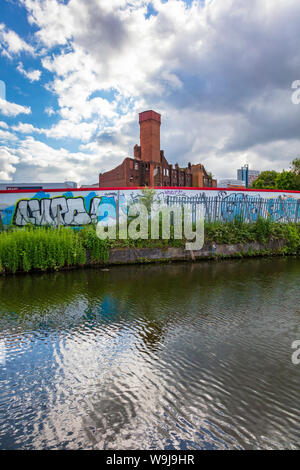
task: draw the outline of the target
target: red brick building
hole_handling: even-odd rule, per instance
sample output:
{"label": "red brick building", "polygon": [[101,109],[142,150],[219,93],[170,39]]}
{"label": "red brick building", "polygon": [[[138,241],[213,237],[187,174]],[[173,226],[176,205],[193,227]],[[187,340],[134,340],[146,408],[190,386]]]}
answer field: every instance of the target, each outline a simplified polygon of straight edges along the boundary
{"label": "red brick building", "polygon": [[217,187],[217,180],[212,178],[212,175],[206,171],[206,170],[202,164],[196,164],[191,166],[192,178],[193,187]]}
{"label": "red brick building", "polygon": [[207,187],[216,186],[216,181],[211,178],[206,172],[203,165],[193,165],[189,164],[187,168],[179,168],[177,163],[174,168],[173,165],[169,164],[164,155],[164,151],[160,149],[160,135],[161,115],[153,110],[149,110],[139,114],[140,134],[140,146],[135,145],[134,150],[134,158],[125,158],[121,164],[112,170],[99,175],[99,187],[107,187],[166,186],[188,187],[201,185]]}

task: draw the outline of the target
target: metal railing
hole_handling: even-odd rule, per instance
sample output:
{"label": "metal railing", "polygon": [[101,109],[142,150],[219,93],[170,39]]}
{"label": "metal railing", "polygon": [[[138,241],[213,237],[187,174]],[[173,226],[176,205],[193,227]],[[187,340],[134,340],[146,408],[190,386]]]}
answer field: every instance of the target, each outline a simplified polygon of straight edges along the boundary
{"label": "metal railing", "polygon": [[175,205],[179,204],[189,208],[193,214],[193,220],[197,205],[202,204],[206,222],[230,222],[236,220],[237,218],[249,223],[253,223],[259,218],[269,219],[273,221],[281,222],[285,223],[290,222],[300,222],[300,199],[294,199],[292,198],[284,199],[280,197],[272,199],[264,199],[257,197],[250,197],[244,196],[239,198],[221,197],[209,197],[203,196],[188,197],[176,196],[166,196],[166,203],[169,205]]}

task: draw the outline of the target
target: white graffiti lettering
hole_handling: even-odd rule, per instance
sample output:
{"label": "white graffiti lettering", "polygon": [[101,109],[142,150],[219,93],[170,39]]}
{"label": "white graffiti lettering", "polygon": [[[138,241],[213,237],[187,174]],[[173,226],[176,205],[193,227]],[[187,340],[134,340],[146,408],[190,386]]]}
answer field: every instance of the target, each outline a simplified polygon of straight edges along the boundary
{"label": "white graffiti lettering", "polygon": [[[92,219],[85,209],[83,197],[73,198],[57,197],[59,198],[47,199],[42,199],[22,200],[17,203],[14,219],[14,223],[18,226],[23,226],[30,224],[40,226],[52,225],[53,226],[61,225],[76,226],[86,225],[91,223]],[[92,208],[96,207],[95,203]]]}

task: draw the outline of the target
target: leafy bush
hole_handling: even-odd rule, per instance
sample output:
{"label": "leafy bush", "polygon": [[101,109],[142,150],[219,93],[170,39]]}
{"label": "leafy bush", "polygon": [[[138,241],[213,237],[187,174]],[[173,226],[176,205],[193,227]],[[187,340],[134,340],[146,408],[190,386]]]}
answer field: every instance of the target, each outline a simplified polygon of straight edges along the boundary
{"label": "leafy bush", "polygon": [[98,238],[96,231],[96,227],[93,225],[89,226],[86,226],[78,233],[83,243],[83,246],[88,250],[90,258],[94,261],[101,261],[106,262],[109,257],[109,252],[110,240],[102,240]]}
{"label": "leafy bush", "polygon": [[286,228],[287,232],[287,249],[288,253],[295,254],[300,254],[300,227],[295,224],[287,224]]}
{"label": "leafy bush", "polygon": [[205,240],[209,242],[213,242],[221,244],[228,244],[247,243],[255,241],[259,241],[261,243],[266,243],[272,239],[276,239],[285,240],[289,251],[295,252],[300,250],[300,225],[293,223],[285,223],[273,222],[269,219],[258,218],[256,222],[251,224],[240,221],[236,221],[225,223],[217,222],[209,223],[205,223]]}
{"label": "leafy bush", "polygon": [[[12,272],[21,271],[28,272],[32,270],[56,270],[64,266],[84,265],[87,260],[102,262],[107,262],[111,248],[141,248],[145,247],[166,249],[170,247],[183,247],[186,240],[176,240],[172,237],[168,240],[144,240],[140,239],[134,240],[102,240],[98,238],[95,226],[87,226],[80,230],[75,230],[64,227],[60,228],[44,227],[37,228],[29,226],[21,229],[11,228],[0,233],[0,272]],[[284,240],[285,244],[281,254],[300,255],[300,224],[271,222],[271,220],[259,219],[254,223],[250,224],[246,223],[241,219],[236,219],[232,222],[225,223],[215,222],[205,223],[205,242],[221,244],[242,244],[257,241],[265,244],[270,240]]]}
{"label": "leafy bush", "polygon": [[259,217],[253,227],[256,237],[257,241],[262,242],[260,243],[265,243],[271,238],[272,232],[273,224],[270,218],[265,219],[261,217]]}
{"label": "leafy bush", "polygon": [[55,270],[66,265],[80,265],[85,263],[86,259],[86,255],[84,247],[79,237],[73,230],[65,228],[60,229],[48,228],[41,228],[25,227],[25,228],[7,232],[0,233],[0,270],[3,272],[15,272],[19,270],[27,272],[33,269],[45,270],[50,269]]}
{"label": "leafy bush", "polygon": [[250,224],[246,223],[240,219],[236,219],[232,222],[223,223],[219,222],[212,222],[205,223],[205,241],[211,241],[222,244],[234,244],[239,243],[250,242],[255,240],[255,235],[252,228]]}

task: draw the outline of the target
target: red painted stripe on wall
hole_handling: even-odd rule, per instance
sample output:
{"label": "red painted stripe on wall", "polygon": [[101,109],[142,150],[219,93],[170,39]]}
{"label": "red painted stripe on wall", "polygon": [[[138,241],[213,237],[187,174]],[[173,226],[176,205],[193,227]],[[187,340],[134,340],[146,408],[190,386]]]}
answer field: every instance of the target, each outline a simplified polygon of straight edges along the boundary
{"label": "red painted stripe on wall", "polygon": [[[145,187],[110,187],[100,188],[93,187],[89,188],[61,188],[43,189],[39,190],[35,189],[9,190],[0,190],[0,194],[27,193],[36,193],[41,191],[50,193],[52,192],[56,193],[57,192],[75,192],[98,191],[102,191],[133,190],[137,190],[146,189]],[[262,189],[253,189],[239,188],[235,189],[231,188],[221,188],[189,187],[156,187],[152,188],[147,189],[165,190],[181,190],[210,191],[216,191],[239,192],[255,192],[294,193],[300,193],[300,191],[286,190]]]}

